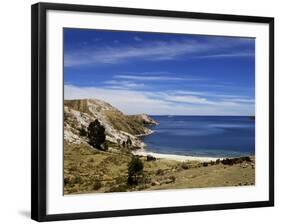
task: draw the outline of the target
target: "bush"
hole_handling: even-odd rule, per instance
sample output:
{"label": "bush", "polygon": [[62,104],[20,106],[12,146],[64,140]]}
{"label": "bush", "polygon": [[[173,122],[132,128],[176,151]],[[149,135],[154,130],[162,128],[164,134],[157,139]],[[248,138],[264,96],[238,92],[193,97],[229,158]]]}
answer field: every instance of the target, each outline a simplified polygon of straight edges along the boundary
{"label": "bush", "polygon": [[248,156],[243,156],[245,157],[231,158],[230,159],[228,158],[224,159],[220,162],[225,165],[230,165],[242,163],[245,161],[246,162],[251,162],[251,158]]}
{"label": "bush", "polygon": [[80,136],[87,136],[87,132],[83,127],[79,130]]}
{"label": "bush", "polygon": [[203,167],[207,167],[208,165],[208,163],[207,162],[203,162]]}
{"label": "bush", "polygon": [[233,165],[234,164],[232,159],[226,158],[227,159],[224,159],[220,162],[224,165]]}
{"label": "bush", "polygon": [[147,161],[155,161],[156,159],[156,158],[150,155],[147,155]]}
{"label": "bush", "polygon": [[90,123],[88,127],[88,133],[89,144],[98,149],[102,150],[106,150],[106,147],[105,147],[101,145],[105,143],[106,136],[105,135],[105,129],[100,123],[97,119],[95,121]]}
{"label": "bush", "polygon": [[128,179],[127,181],[129,185],[139,184],[138,183],[138,178],[143,172],[143,166],[144,168],[142,161],[137,157],[133,157],[128,166]]}

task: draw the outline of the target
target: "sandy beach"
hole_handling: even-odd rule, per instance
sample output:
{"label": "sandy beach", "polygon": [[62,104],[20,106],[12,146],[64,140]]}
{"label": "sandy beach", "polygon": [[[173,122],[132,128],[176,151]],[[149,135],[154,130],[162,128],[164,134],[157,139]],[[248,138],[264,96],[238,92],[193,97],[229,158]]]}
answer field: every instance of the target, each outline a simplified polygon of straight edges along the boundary
{"label": "sandy beach", "polygon": [[199,157],[180,155],[168,154],[164,154],[152,152],[148,152],[144,149],[140,149],[140,150],[133,151],[134,156],[135,155],[142,156],[147,156],[149,155],[154,157],[158,159],[164,159],[173,160],[181,162],[190,161],[195,161],[206,162],[215,161],[218,159],[222,159],[224,158],[206,157]]}

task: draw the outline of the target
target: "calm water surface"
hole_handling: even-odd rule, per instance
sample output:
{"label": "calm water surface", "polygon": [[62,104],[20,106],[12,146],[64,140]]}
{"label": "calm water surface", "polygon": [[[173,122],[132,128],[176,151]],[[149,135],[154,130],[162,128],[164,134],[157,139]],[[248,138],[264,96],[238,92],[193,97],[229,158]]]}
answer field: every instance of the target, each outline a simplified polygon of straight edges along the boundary
{"label": "calm water surface", "polygon": [[251,155],[255,154],[255,121],[245,116],[167,116],[150,116],[154,119],[160,123],[160,124],[151,128],[154,132],[153,134],[143,137],[143,141],[147,144],[146,150],[152,152],[172,154],[197,156],[220,157],[229,157]]}

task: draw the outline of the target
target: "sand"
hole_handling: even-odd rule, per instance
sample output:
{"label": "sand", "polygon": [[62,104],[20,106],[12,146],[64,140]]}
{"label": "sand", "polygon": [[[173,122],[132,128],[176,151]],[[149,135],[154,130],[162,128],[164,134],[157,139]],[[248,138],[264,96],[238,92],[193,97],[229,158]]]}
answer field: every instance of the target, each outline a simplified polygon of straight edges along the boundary
{"label": "sand", "polygon": [[182,162],[187,161],[195,161],[206,162],[215,161],[218,159],[222,159],[224,158],[214,157],[202,157],[188,156],[182,155],[166,154],[151,152],[149,152],[144,149],[140,149],[133,152],[134,155],[143,156],[147,156],[149,155],[159,159],[165,159],[178,161]]}

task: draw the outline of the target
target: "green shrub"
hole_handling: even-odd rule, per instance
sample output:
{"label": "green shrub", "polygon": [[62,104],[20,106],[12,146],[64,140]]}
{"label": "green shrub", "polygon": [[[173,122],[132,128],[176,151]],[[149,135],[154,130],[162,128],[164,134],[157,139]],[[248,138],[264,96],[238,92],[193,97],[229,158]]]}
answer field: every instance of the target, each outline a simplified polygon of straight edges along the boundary
{"label": "green shrub", "polygon": [[128,177],[127,181],[129,185],[139,184],[138,183],[138,178],[143,172],[143,163],[139,158],[134,156],[130,162],[128,166]]}
{"label": "green shrub", "polygon": [[88,134],[89,144],[98,149],[102,150],[106,150],[106,147],[104,147],[101,145],[105,143],[106,136],[105,135],[105,129],[100,123],[97,119],[95,121],[90,123],[88,127]]}

